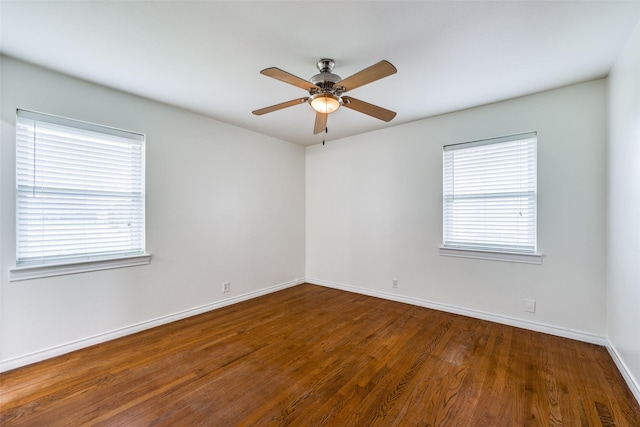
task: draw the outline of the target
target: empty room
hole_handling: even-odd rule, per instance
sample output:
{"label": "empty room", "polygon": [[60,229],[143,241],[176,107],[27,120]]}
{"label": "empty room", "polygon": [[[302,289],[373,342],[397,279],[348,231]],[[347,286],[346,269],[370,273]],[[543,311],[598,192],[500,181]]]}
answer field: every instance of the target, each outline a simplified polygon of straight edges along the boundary
{"label": "empty room", "polygon": [[5,426],[428,426],[640,426],[640,1],[0,1],[0,425]]}

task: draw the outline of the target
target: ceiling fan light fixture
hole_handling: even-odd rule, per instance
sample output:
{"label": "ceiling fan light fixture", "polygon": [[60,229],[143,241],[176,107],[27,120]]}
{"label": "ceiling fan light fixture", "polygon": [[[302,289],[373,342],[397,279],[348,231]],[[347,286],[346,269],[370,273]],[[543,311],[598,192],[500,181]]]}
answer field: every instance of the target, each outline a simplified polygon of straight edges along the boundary
{"label": "ceiling fan light fixture", "polygon": [[310,104],[314,110],[318,112],[323,114],[327,114],[331,113],[335,111],[340,107],[341,103],[340,97],[330,93],[319,93],[311,96],[309,100]]}

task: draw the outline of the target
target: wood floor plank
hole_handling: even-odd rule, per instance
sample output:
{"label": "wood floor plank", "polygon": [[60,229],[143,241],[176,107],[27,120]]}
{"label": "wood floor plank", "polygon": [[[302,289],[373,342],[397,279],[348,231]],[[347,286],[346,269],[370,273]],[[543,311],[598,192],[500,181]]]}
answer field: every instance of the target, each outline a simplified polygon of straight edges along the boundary
{"label": "wood floor plank", "polygon": [[507,369],[509,361],[509,351],[513,328],[509,328],[502,325],[491,324],[486,334],[486,338],[480,345],[483,351],[475,357],[476,362],[474,367],[477,374],[477,380],[468,386],[476,396],[477,402],[470,418],[474,420],[474,425],[479,427],[496,425],[500,421],[509,423],[511,417],[511,404],[507,376],[500,374]]}
{"label": "wood floor plank", "polygon": [[313,285],[305,284],[78,351],[0,375],[0,426],[164,426],[187,425],[210,426],[491,426],[640,426],[640,408],[605,348],[593,345],[443,312]]}

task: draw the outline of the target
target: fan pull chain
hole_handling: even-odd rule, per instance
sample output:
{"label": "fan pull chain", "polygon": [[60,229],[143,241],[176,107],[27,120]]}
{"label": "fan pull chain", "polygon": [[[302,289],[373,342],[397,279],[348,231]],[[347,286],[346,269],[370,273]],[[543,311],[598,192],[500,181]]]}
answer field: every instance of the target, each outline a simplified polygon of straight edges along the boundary
{"label": "fan pull chain", "polygon": [[[325,127],[325,132],[327,135],[328,131],[328,127]],[[324,146],[325,144],[325,140],[323,139],[322,145]]]}

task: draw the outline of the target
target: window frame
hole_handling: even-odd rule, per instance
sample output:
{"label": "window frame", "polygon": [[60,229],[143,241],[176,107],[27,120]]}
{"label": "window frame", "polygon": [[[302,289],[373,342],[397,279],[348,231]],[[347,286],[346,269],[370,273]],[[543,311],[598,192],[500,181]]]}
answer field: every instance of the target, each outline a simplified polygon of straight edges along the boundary
{"label": "window frame", "polygon": [[[16,217],[15,242],[15,267],[9,270],[9,281],[15,281],[124,267],[149,264],[151,255],[146,252],[145,175],[145,134],[53,115],[41,113],[19,108],[16,112],[16,156],[14,164],[16,168],[15,174],[16,180],[14,197]],[[138,145],[139,157],[132,157],[130,161],[139,162],[138,172],[136,176],[140,187],[141,194],[137,193],[139,202],[137,211],[141,217],[141,222],[137,222],[141,235],[136,241],[141,244],[141,248],[129,251],[120,249],[110,253],[102,251],[90,251],[62,256],[58,254],[45,256],[39,261],[27,259],[21,263],[19,257],[21,245],[18,234],[22,216],[18,202],[20,195],[19,186],[20,180],[25,180],[19,170],[18,147],[19,141],[18,130],[19,121],[24,119],[51,125],[68,127],[80,132],[103,134],[105,138],[125,138]],[[99,194],[87,187],[86,197],[92,198]],[[59,187],[65,191],[76,191],[73,183],[68,187]],[[79,152],[71,151],[73,156],[77,156]],[[60,171],[64,173],[69,170],[64,167]],[[38,143],[34,135],[34,144]],[[39,145],[34,145],[35,150]],[[97,169],[88,169],[93,171]]]}
{"label": "window frame", "polygon": [[[439,248],[439,255],[446,256],[501,261],[535,264],[542,264],[542,254],[538,252],[537,242],[538,238],[537,222],[538,218],[537,195],[537,132],[522,133],[455,144],[443,146],[443,166],[442,175],[443,179],[442,208],[443,217],[442,222],[442,242]],[[453,245],[447,245],[447,222],[446,181],[447,167],[446,163],[448,151],[464,150],[482,146],[512,142],[535,138],[534,171],[534,209],[535,215],[534,220],[534,250],[510,250],[503,248],[490,248],[496,245],[496,241],[486,241],[486,247],[478,247],[470,244],[466,245],[458,243]],[[503,193],[497,193],[495,198],[487,197],[486,200],[498,200]]]}

